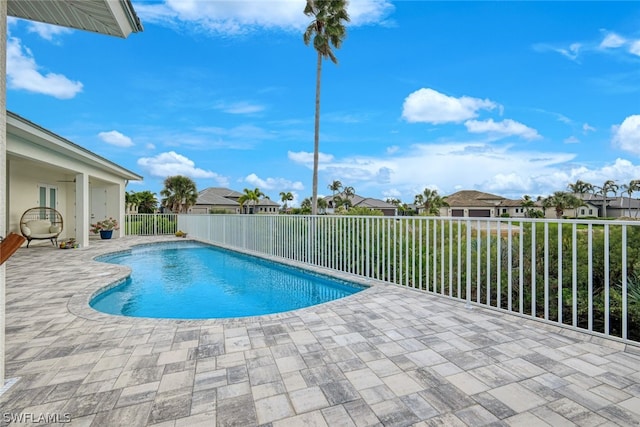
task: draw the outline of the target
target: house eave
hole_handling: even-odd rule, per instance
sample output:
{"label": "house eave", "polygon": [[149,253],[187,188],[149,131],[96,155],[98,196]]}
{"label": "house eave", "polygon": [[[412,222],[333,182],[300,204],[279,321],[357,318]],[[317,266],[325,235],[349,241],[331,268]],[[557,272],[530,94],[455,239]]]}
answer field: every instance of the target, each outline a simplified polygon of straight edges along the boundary
{"label": "house eave", "polygon": [[143,27],[136,13],[130,0],[32,0],[28,1],[20,0],[7,0],[7,15],[19,18],[88,31],[97,33],[125,38],[132,33],[143,31]]}
{"label": "house eave", "polygon": [[[7,111],[7,133],[13,134],[40,146],[81,162],[92,165],[102,170],[109,172],[129,181],[142,181],[143,177],[80,146],[14,113]],[[8,146],[7,153],[11,155],[11,151]]]}

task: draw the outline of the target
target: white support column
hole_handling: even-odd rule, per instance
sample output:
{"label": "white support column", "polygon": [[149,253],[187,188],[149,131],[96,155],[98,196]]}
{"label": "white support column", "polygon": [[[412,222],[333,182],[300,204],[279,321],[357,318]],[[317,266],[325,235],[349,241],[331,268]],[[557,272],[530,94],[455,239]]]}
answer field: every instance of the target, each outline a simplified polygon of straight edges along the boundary
{"label": "white support column", "polygon": [[[0,0],[0,169],[2,172],[0,175],[0,236],[5,237],[7,228],[7,218],[8,202],[6,196],[7,181],[6,154],[6,50],[7,42],[6,38],[7,32],[7,0]],[[5,311],[6,299],[5,276],[6,269],[4,264],[0,266],[0,389],[5,383],[5,328],[6,322]]]}
{"label": "white support column", "polygon": [[125,200],[125,189],[126,183],[122,182],[118,184],[118,188],[117,209],[118,214],[115,217],[118,221],[120,228],[117,232],[117,237],[123,237],[125,234],[125,215],[126,211]]}
{"label": "white support column", "polygon": [[77,173],[75,179],[76,177],[76,240],[82,247],[86,247],[89,245],[90,209],[89,176],[83,173]]}

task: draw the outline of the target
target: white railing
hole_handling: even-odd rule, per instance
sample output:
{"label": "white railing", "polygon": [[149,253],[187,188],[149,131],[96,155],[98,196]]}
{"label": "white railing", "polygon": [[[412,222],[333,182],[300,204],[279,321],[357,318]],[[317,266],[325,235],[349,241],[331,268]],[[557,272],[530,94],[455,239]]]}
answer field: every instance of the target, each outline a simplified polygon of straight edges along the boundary
{"label": "white railing", "polygon": [[508,218],[389,217],[257,215],[178,215],[178,228],[197,238],[216,244],[297,261],[409,287],[499,309],[628,342],[640,342],[640,222],[622,221],[541,220]]}
{"label": "white railing", "polygon": [[168,213],[170,214],[129,214],[125,215],[125,235],[163,235],[174,234],[178,230],[177,225],[178,214]]}

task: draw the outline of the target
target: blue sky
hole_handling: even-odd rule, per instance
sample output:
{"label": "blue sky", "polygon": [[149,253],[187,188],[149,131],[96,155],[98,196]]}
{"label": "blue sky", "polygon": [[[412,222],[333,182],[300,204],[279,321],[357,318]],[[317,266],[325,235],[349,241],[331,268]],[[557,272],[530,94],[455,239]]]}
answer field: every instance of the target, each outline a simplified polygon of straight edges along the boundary
{"label": "blue sky", "polygon": [[[640,178],[640,6],[634,2],[458,2],[353,0],[348,7],[352,19],[342,49],[335,51],[340,63],[323,62],[319,193],[331,194],[326,185],[337,179],[361,195],[380,198],[394,197],[408,203],[427,186],[447,195],[462,189],[476,189],[519,199],[523,195],[547,195],[579,179],[598,185],[611,178],[621,184]],[[8,22],[8,109],[145,177],[143,183],[130,183],[127,190],[160,192],[164,177],[179,174],[193,177],[199,189],[219,185],[239,190],[257,187],[278,201],[280,191],[293,191],[298,202],[311,195],[316,52],[302,43],[302,32],[310,21],[302,12],[305,0],[272,1],[169,0],[133,3],[146,29],[125,40],[14,19]]]}

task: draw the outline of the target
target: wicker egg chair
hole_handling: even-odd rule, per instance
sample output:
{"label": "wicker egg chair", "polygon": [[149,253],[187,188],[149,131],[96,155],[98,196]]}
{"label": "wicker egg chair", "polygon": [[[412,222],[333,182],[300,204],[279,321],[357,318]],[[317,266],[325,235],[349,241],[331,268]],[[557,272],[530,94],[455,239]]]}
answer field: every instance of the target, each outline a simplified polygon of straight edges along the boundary
{"label": "wicker egg chair", "polygon": [[20,231],[27,240],[27,248],[32,240],[50,240],[53,245],[57,247],[57,237],[63,232],[63,217],[57,210],[47,207],[33,207],[24,212],[20,220]]}

